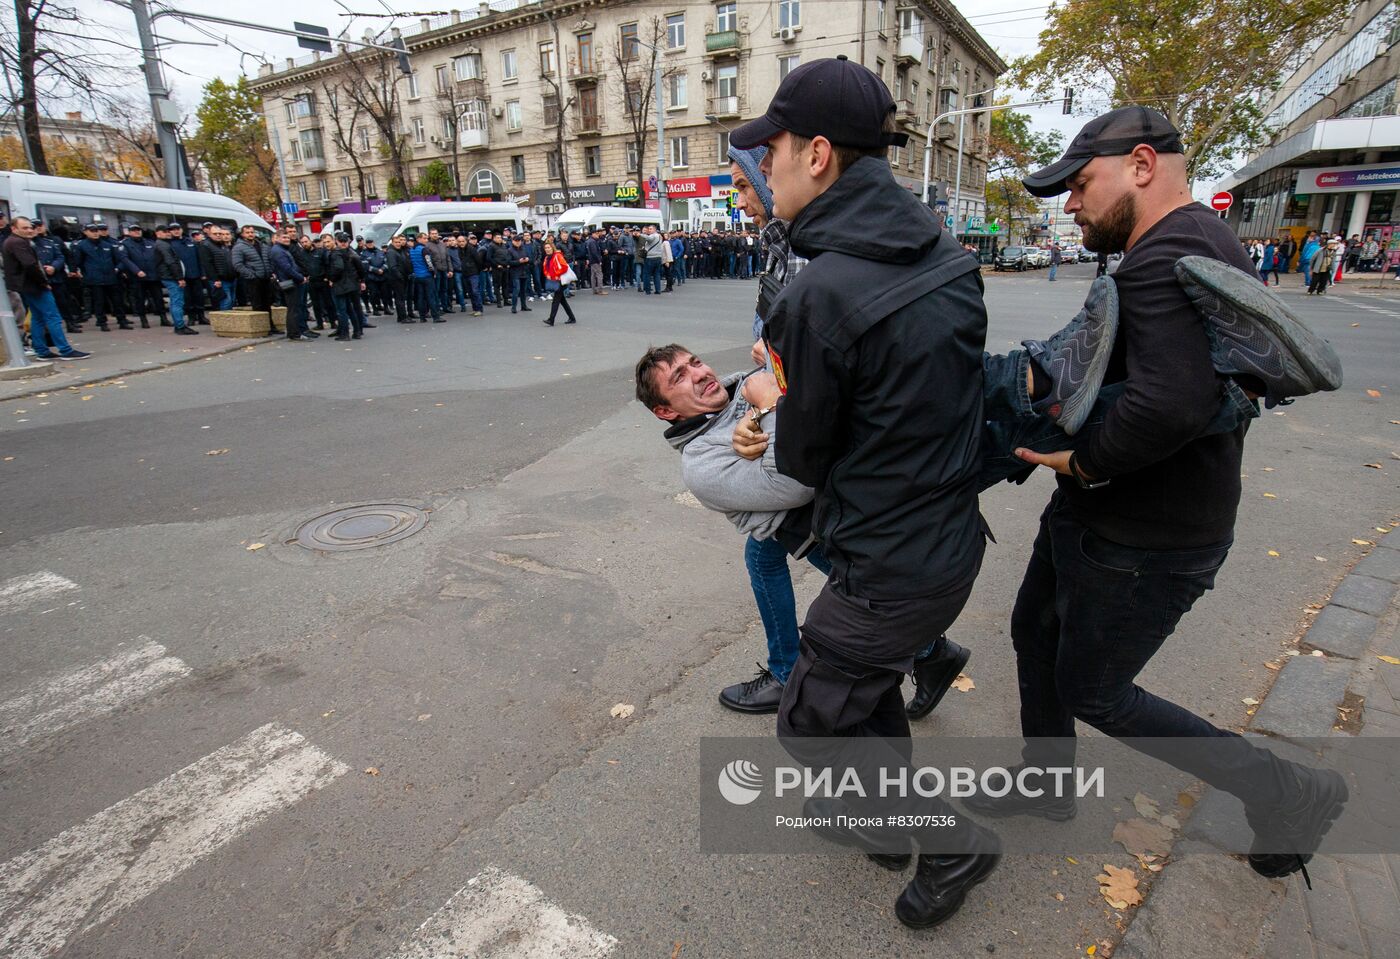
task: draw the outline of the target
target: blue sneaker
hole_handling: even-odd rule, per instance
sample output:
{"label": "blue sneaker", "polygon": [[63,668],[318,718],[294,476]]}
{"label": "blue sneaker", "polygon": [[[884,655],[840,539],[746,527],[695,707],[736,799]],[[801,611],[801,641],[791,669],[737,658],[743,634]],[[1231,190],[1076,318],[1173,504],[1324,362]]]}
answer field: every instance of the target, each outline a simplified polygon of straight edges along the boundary
{"label": "blue sneaker", "polygon": [[74,349],[66,353],[57,354],[55,358],[65,360],[78,360],[85,359],[91,356],[90,353]]}

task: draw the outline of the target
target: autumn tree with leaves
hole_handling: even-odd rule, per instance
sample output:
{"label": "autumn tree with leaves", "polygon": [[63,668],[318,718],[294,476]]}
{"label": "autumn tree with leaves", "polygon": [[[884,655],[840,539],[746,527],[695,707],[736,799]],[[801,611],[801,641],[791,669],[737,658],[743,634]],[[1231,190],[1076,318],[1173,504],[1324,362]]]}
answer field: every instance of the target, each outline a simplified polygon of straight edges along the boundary
{"label": "autumn tree with leaves", "polygon": [[1051,4],[1037,53],[1016,60],[1007,79],[1042,96],[1052,95],[1067,85],[1104,98],[1113,106],[1140,104],[1158,109],[1182,132],[1190,178],[1208,179],[1226,171],[1229,158],[1261,143],[1269,134],[1262,111],[1267,95],[1278,88],[1297,63],[1297,55],[1337,29],[1340,7],[1332,0],[1075,0]]}
{"label": "autumn tree with leaves", "polygon": [[369,211],[369,200],[362,142],[357,142],[357,132],[362,122],[367,122],[367,114],[360,100],[348,94],[344,84],[323,83],[322,87],[330,125],[331,140],[338,153],[346,156],[354,168],[358,194],[363,210]]}
{"label": "autumn tree with leaves", "polygon": [[[1006,238],[1011,239],[1016,222],[1031,216],[1038,211],[1037,201],[1025,188],[1021,181],[1029,173],[1053,162],[1061,154],[1062,134],[1057,131],[1037,133],[1031,129],[1031,117],[1025,113],[1004,109],[991,112],[988,137],[988,174],[985,190],[988,221],[994,220],[1004,225]],[[1010,101],[1003,97],[997,104],[1004,104]]]}
{"label": "autumn tree with leaves", "polygon": [[403,132],[397,81],[401,75],[395,55],[372,49],[352,51],[344,44],[341,48],[347,71],[347,79],[340,85],[344,96],[366,116],[377,132],[379,155],[390,165],[386,196],[393,201],[407,198],[411,180],[408,169],[413,153],[407,134]]}
{"label": "autumn tree with leaves", "polygon": [[198,152],[213,191],[236,199],[253,209],[280,208],[282,201],[277,160],[268,145],[268,134],[260,96],[250,88],[247,77],[240,77],[235,84],[216,78],[203,87],[203,98],[195,114],[198,129],[190,139],[190,148]]}

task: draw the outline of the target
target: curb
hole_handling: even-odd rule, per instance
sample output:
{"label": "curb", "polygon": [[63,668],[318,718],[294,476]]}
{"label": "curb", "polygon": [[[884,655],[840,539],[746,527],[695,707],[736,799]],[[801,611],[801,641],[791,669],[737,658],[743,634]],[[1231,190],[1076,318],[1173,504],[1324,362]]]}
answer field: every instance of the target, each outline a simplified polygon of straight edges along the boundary
{"label": "curb", "polygon": [[[1208,787],[1187,821],[1172,857],[1176,862],[1159,877],[1115,949],[1115,959],[1203,959],[1225,955],[1313,956],[1312,945],[1335,889],[1320,885],[1310,896],[1319,902],[1306,914],[1295,889],[1296,877],[1280,882],[1263,881],[1233,857],[1220,855],[1224,835],[1238,835],[1244,807],[1235,796]],[[1370,723],[1383,735],[1400,735],[1394,712],[1400,708],[1400,695],[1393,695],[1376,668],[1378,655],[1400,656],[1400,634],[1395,629],[1397,591],[1400,587],[1400,535],[1377,534],[1374,546],[1348,571],[1300,639],[1301,655],[1288,657],[1244,735],[1266,737],[1285,754],[1296,739],[1355,735],[1354,729]],[[1368,718],[1366,700],[1375,695],[1375,720]],[[1328,868],[1323,860],[1314,859],[1314,875]],[[1347,730],[1336,729],[1339,719],[1348,719]],[[1342,707],[1361,715],[1339,714]]]}
{"label": "curb", "polygon": [[[194,356],[181,356],[164,362],[127,369],[119,369],[90,378],[86,382],[100,382],[120,377],[127,377],[197,361],[238,351],[246,347],[275,341],[282,338],[280,334],[264,337],[238,339],[224,347]],[[66,388],[50,382],[36,385],[30,389],[0,397],[0,402],[15,400]]]}

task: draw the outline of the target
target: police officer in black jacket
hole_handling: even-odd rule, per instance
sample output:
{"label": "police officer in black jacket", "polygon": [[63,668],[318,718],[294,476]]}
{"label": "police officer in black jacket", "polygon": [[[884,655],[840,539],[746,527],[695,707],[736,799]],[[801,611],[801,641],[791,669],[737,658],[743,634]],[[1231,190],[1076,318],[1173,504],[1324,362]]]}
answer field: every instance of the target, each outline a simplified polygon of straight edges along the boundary
{"label": "police officer in black jacket", "polygon": [[139,314],[142,328],[149,328],[148,313],[156,315],[162,326],[170,326],[170,322],[165,316],[163,292],[158,273],[155,241],[146,237],[140,225],[132,223],[125,227],[126,237],[120,242],[131,266],[126,270],[128,303],[131,312]]}
{"label": "police officer in black jacket", "polygon": [[398,323],[409,323],[413,321],[412,303],[410,292],[413,269],[407,246],[407,240],[401,233],[391,238],[389,248],[385,253],[385,282],[388,298],[392,299]]}
{"label": "police officer in black jacket", "polygon": [[70,261],[81,277],[83,286],[89,298],[89,308],[99,330],[108,333],[107,316],[110,312],[121,330],[133,329],[127,318],[120,286],[120,272],[133,268],[121,247],[107,235],[107,225],[94,220],[83,227],[83,237],[73,245],[70,251]]}
{"label": "police officer in black jacket", "polygon": [[[919,651],[951,626],[968,600],[982,560],[986,530],[977,503],[985,313],[980,274],[928,208],[895,183],[886,156],[889,147],[908,140],[894,125],[895,103],[875,73],[842,57],[805,63],[783,79],[764,116],[732,131],[731,144],[743,150],[767,144],[762,168],[775,197],[774,215],[788,221],[792,250],[812,261],[773,300],[764,327],[774,374],[749,377],[744,396],[761,411],[777,407],[776,469],[816,490],[813,528],[834,568],[802,625],[799,658],[784,688],[776,726],[784,747],[806,766],[853,768],[873,797],[884,770],[908,769],[910,729],[899,687]],[[903,868],[912,841],[919,849],[918,869],[894,906],[899,921],[913,927],[935,926],[957,911],[970,889],[989,875],[1001,857],[997,836],[941,802],[911,793],[867,802],[837,799],[809,800],[807,814],[834,821],[844,813],[887,817],[888,829],[839,826],[819,831],[829,838],[885,855],[884,866]],[[887,222],[905,225],[896,231],[870,229]],[[749,431],[735,430],[736,450]],[[935,829],[903,822],[937,822]]]}

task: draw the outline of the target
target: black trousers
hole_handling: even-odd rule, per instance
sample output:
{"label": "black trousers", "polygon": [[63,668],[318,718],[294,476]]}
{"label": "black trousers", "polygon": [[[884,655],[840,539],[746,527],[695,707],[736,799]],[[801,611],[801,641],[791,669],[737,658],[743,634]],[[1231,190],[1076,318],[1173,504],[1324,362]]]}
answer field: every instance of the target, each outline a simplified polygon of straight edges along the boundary
{"label": "black trousers", "polygon": [[391,301],[398,320],[406,320],[410,314],[412,305],[410,301],[409,282],[406,278],[392,277],[384,282],[384,288],[387,292],[386,306]]}
{"label": "black trousers", "polygon": [[249,304],[254,311],[268,311],[273,303],[272,281],[266,277],[251,278],[241,278],[239,282],[240,288],[246,291]]}
{"label": "black trousers", "polygon": [[121,289],[115,284],[107,285],[91,285],[87,287],[91,315],[99,325],[105,325],[109,314],[114,316],[120,325],[127,322],[125,307]]}
{"label": "black trousers", "polygon": [[566,289],[562,284],[557,287],[552,294],[552,302],[550,314],[548,320],[550,324],[554,323],[556,315],[561,305],[568,317],[570,322],[576,322],[576,317],[567,301],[566,293]]}

